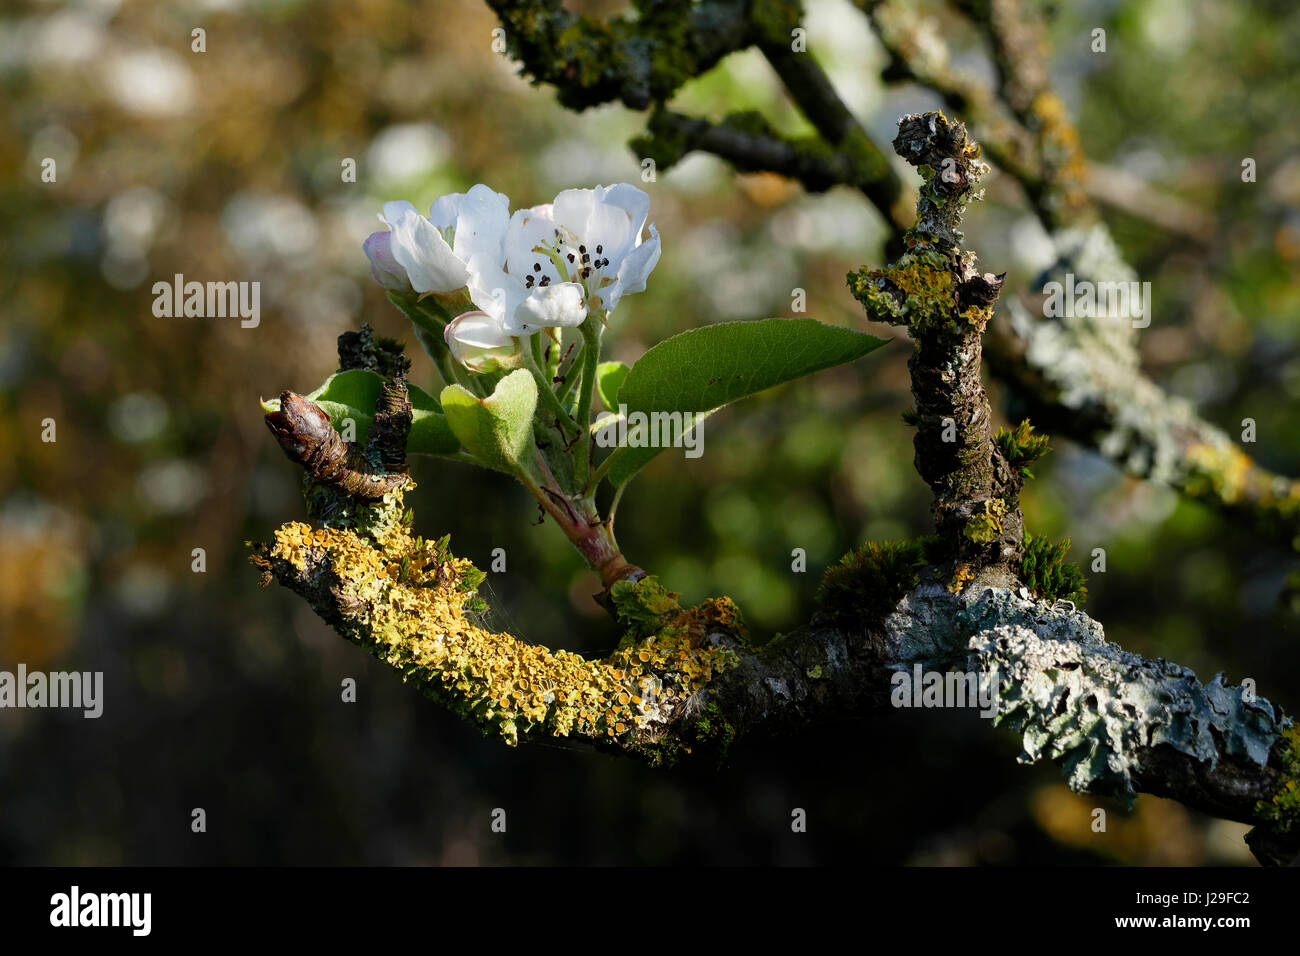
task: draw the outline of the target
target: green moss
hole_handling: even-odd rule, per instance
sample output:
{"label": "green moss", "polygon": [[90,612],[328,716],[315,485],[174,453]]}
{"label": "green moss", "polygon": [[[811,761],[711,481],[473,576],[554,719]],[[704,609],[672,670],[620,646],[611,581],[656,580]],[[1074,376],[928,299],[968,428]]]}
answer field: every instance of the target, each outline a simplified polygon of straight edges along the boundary
{"label": "green moss", "polygon": [[709,702],[704,709],[703,716],[697,719],[693,728],[694,743],[691,748],[699,747],[709,751],[719,759],[724,758],[736,737],[735,727],[725,716],[715,702]]}
{"label": "green moss", "polygon": [[1256,812],[1276,829],[1282,832],[1290,832],[1300,826],[1300,725],[1294,724],[1283,732],[1279,750],[1283,779],[1270,800],[1257,803]]}
{"label": "green moss", "polygon": [[818,587],[817,600],[825,613],[838,623],[853,624],[864,622],[869,626],[878,625],[895,607],[900,599],[918,584],[920,569],[929,563],[929,553],[937,539],[919,539],[864,543],[847,554],[836,564],[826,571]]}
{"label": "green moss", "polygon": [[1086,582],[1082,571],[1078,565],[1064,560],[1071,543],[1069,537],[1055,544],[1043,536],[1037,536],[1026,532],[1024,536],[1024,553],[1020,577],[1025,587],[1044,600],[1068,600],[1081,605],[1087,596]]}
{"label": "green moss", "polygon": [[1000,428],[994,437],[994,441],[1009,465],[1029,477],[1034,477],[1029,468],[1038,458],[1050,451],[1049,437],[1035,431],[1027,418],[1011,429]]}

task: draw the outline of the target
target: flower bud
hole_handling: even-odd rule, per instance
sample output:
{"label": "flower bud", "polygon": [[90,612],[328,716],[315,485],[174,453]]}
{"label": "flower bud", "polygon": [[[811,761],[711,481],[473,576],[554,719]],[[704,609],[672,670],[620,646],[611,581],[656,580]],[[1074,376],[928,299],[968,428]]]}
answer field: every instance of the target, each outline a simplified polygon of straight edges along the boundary
{"label": "flower bud", "polygon": [[487,373],[519,367],[522,361],[516,342],[493,317],[482,311],[471,311],[463,314],[451,321],[444,330],[444,337],[454,359],[472,371],[478,373]]}

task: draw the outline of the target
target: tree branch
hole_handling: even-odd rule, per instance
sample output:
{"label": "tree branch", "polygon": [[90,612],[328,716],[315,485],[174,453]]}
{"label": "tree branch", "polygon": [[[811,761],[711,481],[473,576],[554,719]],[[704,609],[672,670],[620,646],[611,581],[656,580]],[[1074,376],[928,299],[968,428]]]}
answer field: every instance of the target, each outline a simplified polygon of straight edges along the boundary
{"label": "tree branch", "polygon": [[560,736],[665,766],[687,759],[720,760],[740,738],[791,732],[814,722],[888,713],[894,674],[959,670],[996,677],[1001,690],[996,720],[1023,734],[1025,763],[1048,757],[1066,766],[1072,789],[1131,800],[1140,791],[1171,797],[1207,813],[1253,824],[1251,843],[1265,862],[1286,863],[1300,851],[1300,823],[1273,803],[1300,766],[1288,762],[1287,720],[1268,702],[1216,681],[1204,686],[1186,668],[1129,654],[1104,641],[1101,626],[1067,603],[1052,604],[1003,588],[967,588],[958,595],[934,581],[910,590],[885,619],[820,618],[757,649],[749,644],[737,608],[724,597],[685,611],[651,579],[621,589],[616,599],[630,633],[613,653],[597,661],[541,647],[480,627],[462,607],[472,593],[472,564],[452,556],[443,543],[420,542],[392,524],[403,508],[400,492],[342,529],[287,523],[254,559],[273,578],[301,595],[339,633],[402,673],[403,680],[511,745],[532,737]]}
{"label": "tree branch", "polygon": [[[1032,294],[1008,300],[985,343],[991,371],[1010,386],[1037,424],[1096,450],[1136,477],[1162,482],[1229,515],[1241,517],[1287,543],[1300,534],[1300,482],[1262,467],[1222,430],[1201,418],[1189,403],[1171,396],[1143,374],[1134,334],[1126,320],[1103,317],[1046,317],[1025,303],[1036,301]],[[1002,105],[975,78],[949,70],[942,35],[926,33],[916,15],[892,2],[857,0],[871,18],[900,78],[911,78],[966,108],[996,146],[990,154],[996,164],[1019,181],[1056,248],[1056,264],[1033,284],[1037,289],[1072,272],[1076,281],[1129,282],[1138,278],[1117,250],[1088,193],[1114,202],[1116,190],[1098,185],[1098,176],[1086,170],[1074,131],[1044,67],[1047,45],[1041,22],[1017,0],[956,4],[987,32],[998,69]],[[1211,224],[1206,216],[1147,194],[1144,202],[1154,217],[1180,232],[1202,238]]]}
{"label": "tree branch", "polygon": [[827,147],[819,137],[797,140],[784,137],[775,131],[760,114],[754,112],[730,114],[718,124],[666,110],[657,110],[650,118],[645,136],[633,140],[632,147],[642,158],[652,158],[660,170],[669,169],[691,151],[704,151],[720,157],[741,172],[772,172],[798,181],[810,192],[822,192],[836,185],[850,185],[865,191],[871,184],[858,178],[862,170],[843,155]]}
{"label": "tree branch", "polygon": [[[936,494],[937,560],[925,546],[856,551],[836,571],[838,587],[823,589],[824,611],[809,626],[755,648],[736,606],[725,596],[686,610],[653,578],[617,581],[608,597],[626,633],[616,650],[600,660],[548,649],[482,627],[475,590],[485,575],[451,553],[447,539],[431,542],[412,536],[403,500],[409,477],[376,496],[369,485],[333,481],[316,453],[295,457],[325,489],[308,488],[308,502],[324,527],[289,522],[251,556],[266,576],[297,592],[338,632],[402,673],[404,679],[511,745],[528,736],[563,736],[665,765],[689,757],[720,757],[740,737],[793,729],[831,717],[885,711],[898,674],[966,670],[997,690],[996,719],[1022,734],[1026,763],[1047,757],[1064,765],[1072,789],[1133,799],[1141,789],[1168,795],[1208,812],[1255,824],[1250,845],[1264,862],[1283,863],[1300,852],[1300,737],[1273,704],[1164,660],[1150,661],[1105,642],[1101,626],[1069,603],[1034,599],[1020,581],[1019,458],[989,432],[987,400],[979,381],[979,342],[1001,279],[975,271],[973,255],[959,248],[961,214],[987,168],[961,125],[936,113],[903,117],[894,147],[923,173],[916,226],[905,236],[907,251],[891,268],[849,277],[866,307],[911,330],[918,346],[910,366],[917,405],[917,466]],[[320,442],[334,460],[351,456],[325,418]],[[321,409],[298,398],[292,417],[314,421]],[[386,386],[378,404],[399,419],[402,404]],[[400,362],[385,386],[403,378]]]}

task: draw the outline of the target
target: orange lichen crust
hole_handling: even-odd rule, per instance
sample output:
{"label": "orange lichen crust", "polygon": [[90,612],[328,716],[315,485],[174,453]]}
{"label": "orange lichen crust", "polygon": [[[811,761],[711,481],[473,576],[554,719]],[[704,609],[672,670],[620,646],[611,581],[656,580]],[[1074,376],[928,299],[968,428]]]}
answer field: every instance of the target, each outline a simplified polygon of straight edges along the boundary
{"label": "orange lichen crust", "polygon": [[396,669],[428,695],[515,745],[521,733],[537,730],[560,736],[579,735],[602,741],[634,734],[621,744],[652,744],[659,736],[656,728],[669,722],[736,657],[730,649],[708,643],[718,630],[734,635],[742,629],[735,606],[725,597],[685,612],[673,601],[662,608],[662,625],[646,637],[635,632],[604,660],[588,660],[574,653],[527,644],[506,633],[494,633],[475,624],[465,606],[483,575],[468,560],[451,556],[445,539],[433,543],[412,536],[403,515],[400,489],[374,507],[397,520],[372,520],[367,526],[383,530],[374,538],[343,527],[315,528],[293,521],[276,530],[273,542],[253,559],[283,583],[303,594],[341,634]]}

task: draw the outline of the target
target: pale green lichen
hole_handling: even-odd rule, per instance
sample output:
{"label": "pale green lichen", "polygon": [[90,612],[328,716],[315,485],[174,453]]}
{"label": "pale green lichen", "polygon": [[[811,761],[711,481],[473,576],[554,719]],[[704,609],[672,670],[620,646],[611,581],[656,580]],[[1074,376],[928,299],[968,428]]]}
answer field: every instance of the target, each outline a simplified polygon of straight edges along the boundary
{"label": "pale green lichen", "polygon": [[1071,605],[1033,600],[1006,588],[968,588],[955,596],[938,584],[922,585],[905,597],[883,623],[882,636],[894,669],[907,670],[918,664],[933,670],[963,668],[981,673],[998,672],[1000,693],[998,722],[1023,734],[1023,763],[1047,758],[1064,764],[1072,789],[1134,797],[1133,775],[1150,749],[1164,743],[1213,767],[1227,755],[1263,766],[1290,720],[1266,700],[1224,683],[1220,674],[1206,686],[1188,669],[1164,660],[1147,660],[1106,641],[1101,625]]}
{"label": "pale green lichen", "polygon": [[[1290,520],[1300,511],[1300,483],[1264,473],[1228,434],[1201,419],[1190,401],[1167,393],[1142,373],[1134,321],[1123,316],[1095,315],[1092,310],[1064,309],[1060,315],[1047,315],[1013,297],[1005,303],[1012,330],[1023,344],[1023,361],[1042,381],[1042,394],[1087,425],[1098,451],[1131,473],[1179,488],[1191,496],[1230,504],[1253,503],[1262,511]],[[1076,286],[1086,282],[1134,283],[1140,278],[1127,263],[1104,225],[1096,224],[1084,229],[1063,229],[1051,235],[1043,270],[1031,285],[1044,290],[1049,282],[1065,283],[1071,275]]]}
{"label": "pale green lichen", "polygon": [[1150,661],[1089,634],[1066,640],[1048,638],[1023,625],[999,625],[975,635],[969,642],[971,664],[987,674],[996,671],[1001,681],[996,722],[1022,734],[1022,763],[1034,763],[1045,757],[1062,763],[1070,788],[1078,792],[1110,793],[1130,802],[1137,796],[1132,779],[1146,753],[1163,744],[1215,768],[1223,757],[1239,757],[1265,767],[1271,749],[1289,722],[1270,702],[1223,683],[1222,674],[1204,686],[1190,669],[1162,659]]}

